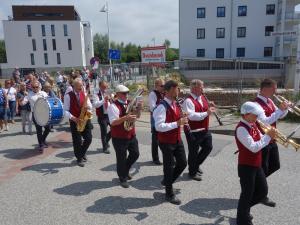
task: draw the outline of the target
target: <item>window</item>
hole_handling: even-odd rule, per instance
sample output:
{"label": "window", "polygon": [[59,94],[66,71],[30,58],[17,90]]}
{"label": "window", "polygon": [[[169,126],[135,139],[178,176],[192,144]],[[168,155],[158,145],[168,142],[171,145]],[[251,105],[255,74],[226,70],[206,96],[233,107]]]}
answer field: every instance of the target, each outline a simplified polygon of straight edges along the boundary
{"label": "window", "polygon": [[44,57],[45,65],[48,65],[48,54],[46,53],[44,53]]}
{"label": "window", "polygon": [[51,32],[52,36],[55,36],[55,25],[51,25]]}
{"label": "window", "polygon": [[30,55],[31,61],[31,65],[35,65],[34,54],[32,52]]}
{"label": "window", "polygon": [[225,28],[217,28],[216,31],[216,38],[225,38]]}
{"label": "window", "polygon": [[266,6],[266,14],[269,15],[274,15],[275,13],[275,4],[269,4],[267,5]]}
{"label": "window", "polygon": [[272,57],[272,52],[273,48],[271,47],[265,47],[264,50],[264,57]]}
{"label": "window", "polygon": [[247,6],[238,6],[238,16],[247,16]]}
{"label": "window", "polygon": [[42,32],[42,36],[46,36],[45,25],[41,25]]}
{"label": "window", "polygon": [[61,58],[60,53],[57,53],[57,64],[61,64]]}
{"label": "window", "polygon": [[72,50],[72,44],[71,39],[68,39],[68,50]]}
{"label": "window", "polygon": [[265,36],[271,36],[271,34],[274,30],[274,27],[272,26],[265,26]]}
{"label": "window", "polygon": [[205,29],[204,28],[201,28],[197,29],[197,39],[205,39]]}
{"label": "window", "polygon": [[31,25],[27,25],[27,29],[28,37],[31,37],[32,36]]}
{"label": "window", "polygon": [[205,49],[197,49],[197,57],[205,57]]}
{"label": "window", "polygon": [[245,57],[245,48],[237,48],[236,55],[236,57]]}
{"label": "window", "polygon": [[205,8],[197,8],[197,18],[205,18],[206,16],[206,12]]}
{"label": "window", "polygon": [[238,27],[237,30],[237,36],[238,38],[245,37],[246,37],[246,27]]}
{"label": "window", "polygon": [[43,47],[44,51],[47,51],[47,44],[46,39],[43,39]]}
{"label": "window", "polygon": [[217,17],[225,17],[225,7],[217,7]]}
{"label": "window", "polygon": [[57,40],[53,39],[52,40],[53,51],[56,51],[56,41]]}
{"label": "window", "polygon": [[32,39],[32,45],[33,51],[36,51],[36,40],[34,39]]}
{"label": "window", "polygon": [[216,51],[216,58],[224,58],[224,48],[217,48]]}
{"label": "window", "polygon": [[63,26],[64,32],[64,36],[68,36],[68,33],[67,24],[64,24]]}

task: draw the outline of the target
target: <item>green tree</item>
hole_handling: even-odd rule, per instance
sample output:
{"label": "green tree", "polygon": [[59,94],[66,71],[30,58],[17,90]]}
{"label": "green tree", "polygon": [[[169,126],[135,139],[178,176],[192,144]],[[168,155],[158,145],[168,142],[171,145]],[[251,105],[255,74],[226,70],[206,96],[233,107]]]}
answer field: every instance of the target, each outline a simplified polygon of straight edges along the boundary
{"label": "green tree", "polygon": [[5,44],[4,40],[0,40],[0,63],[7,63],[7,59],[6,54]]}
{"label": "green tree", "polygon": [[103,35],[96,33],[93,38],[94,50],[94,55],[98,57],[99,57],[101,63],[108,63],[108,37],[107,35]]}
{"label": "green tree", "polygon": [[171,44],[171,43],[167,38],[164,42],[164,46],[166,46],[166,61],[171,61],[178,60],[179,58],[179,49],[174,48],[170,48]]}

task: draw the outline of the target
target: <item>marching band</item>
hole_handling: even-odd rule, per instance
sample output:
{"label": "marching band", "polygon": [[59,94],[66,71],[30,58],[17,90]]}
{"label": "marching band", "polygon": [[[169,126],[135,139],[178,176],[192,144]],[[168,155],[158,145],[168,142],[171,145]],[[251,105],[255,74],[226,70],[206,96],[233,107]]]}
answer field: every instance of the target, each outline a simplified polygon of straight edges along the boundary
{"label": "marching band", "polygon": [[[190,82],[190,92],[183,101],[178,98],[179,90],[179,84],[173,80],[165,81],[159,78],[155,80],[154,87],[148,97],[151,120],[151,140],[152,162],[157,165],[163,165],[163,179],[161,183],[165,188],[165,200],[176,205],[182,204],[173,187],[174,183],[182,173],[188,164],[188,173],[190,178],[201,182],[203,173],[201,166],[206,160],[213,148],[213,139],[209,129],[210,115],[216,113],[215,103],[209,101],[204,94],[204,82],[196,79]],[[110,138],[116,155],[116,171],[121,187],[129,188],[128,181],[133,178],[129,171],[140,155],[138,141],[135,128],[135,122],[140,116],[144,105],[141,96],[144,90],[138,90],[132,99],[129,99],[129,89],[123,85],[116,86],[114,99],[108,92],[109,88],[108,82],[99,81],[99,90],[91,99],[83,79],[76,77],[72,80],[63,97],[63,109],[68,119],[72,136],[74,153],[78,166],[84,167],[87,160],[86,154],[92,141],[92,132],[93,126],[91,121],[93,108],[97,109],[96,114],[101,133],[102,149],[104,153],[110,154]],[[242,117],[235,130],[235,139],[238,150],[238,175],[240,180],[241,192],[237,212],[237,225],[252,225],[251,207],[259,203],[273,207],[277,204],[268,198],[268,189],[267,178],[280,168],[280,162],[276,136],[278,132],[276,128],[276,122],[287,115],[290,106],[288,102],[283,101],[278,108],[270,98],[276,93],[277,83],[270,79],[266,79],[261,82],[260,91],[254,101],[244,103],[241,107],[240,112]],[[26,90],[26,83],[21,84],[22,95],[18,96],[18,104],[22,106],[22,110],[28,110],[33,113],[36,107],[36,103],[39,98],[50,98],[46,92],[42,91],[38,81],[33,80],[30,87],[33,91],[28,94]],[[33,115],[32,120],[36,127],[39,151],[43,151],[47,146],[46,139],[50,131],[50,126],[58,122],[50,122],[43,127]],[[184,131],[188,146],[188,161],[186,157],[185,148],[181,136],[182,129]],[[267,130],[263,129],[262,124],[266,124],[270,128]],[[159,149],[161,150],[162,158],[162,164],[159,158]],[[53,107],[58,107],[60,103],[55,101]],[[53,119],[54,111],[48,115]],[[62,75],[58,82],[63,83]],[[3,102],[7,99],[4,92]],[[23,130],[25,133],[25,123],[23,123]],[[62,117],[56,120],[61,121]]]}

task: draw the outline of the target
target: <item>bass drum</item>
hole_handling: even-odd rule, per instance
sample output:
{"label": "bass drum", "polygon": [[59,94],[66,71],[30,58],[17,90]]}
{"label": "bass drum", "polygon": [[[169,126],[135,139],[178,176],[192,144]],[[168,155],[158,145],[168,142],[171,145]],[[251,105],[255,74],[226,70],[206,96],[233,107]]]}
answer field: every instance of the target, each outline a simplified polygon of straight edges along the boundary
{"label": "bass drum", "polygon": [[63,119],[64,113],[63,109],[63,105],[60,99],[56,98],[39,98],[34,105],[33,113],[36,123],[41,126],[52,125],[56,125],[60,123]]}

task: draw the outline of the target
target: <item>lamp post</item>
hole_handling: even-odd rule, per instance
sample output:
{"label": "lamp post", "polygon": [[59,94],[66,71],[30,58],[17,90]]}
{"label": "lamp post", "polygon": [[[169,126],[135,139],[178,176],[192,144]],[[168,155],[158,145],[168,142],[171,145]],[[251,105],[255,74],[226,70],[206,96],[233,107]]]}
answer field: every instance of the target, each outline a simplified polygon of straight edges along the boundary
{"label": "lamp post", "polygon": [[112,70],[112,62],[109,55],[109,51],[111,46],[110,45],[110,37],[109,20],[109,13],[108,2],[107,0],[105,4],[100,11],[101,12],[106,13],[107,19],[107,26],[108,42],[108,51],[107,55],[108,53],[109,63],[109,71],[111,87],[113,87]]}

